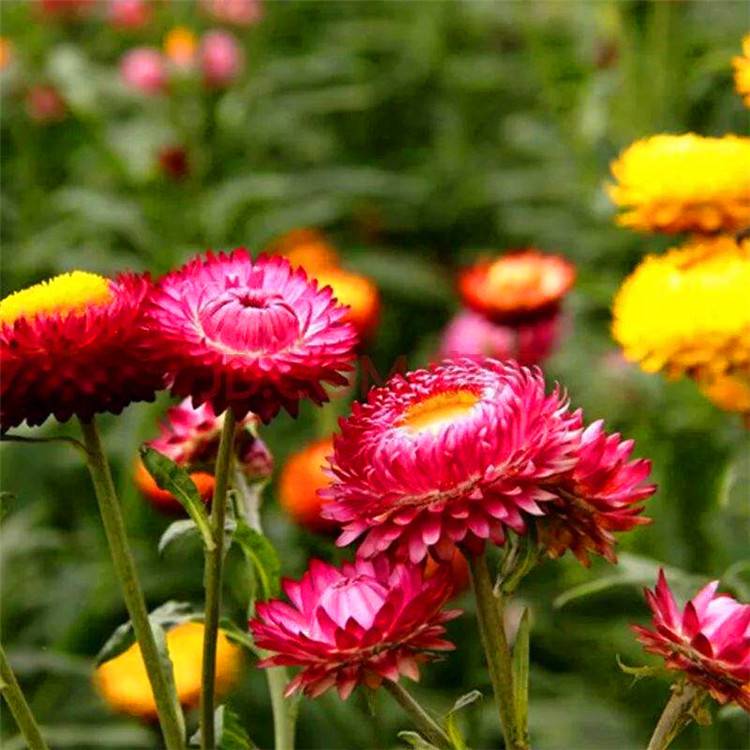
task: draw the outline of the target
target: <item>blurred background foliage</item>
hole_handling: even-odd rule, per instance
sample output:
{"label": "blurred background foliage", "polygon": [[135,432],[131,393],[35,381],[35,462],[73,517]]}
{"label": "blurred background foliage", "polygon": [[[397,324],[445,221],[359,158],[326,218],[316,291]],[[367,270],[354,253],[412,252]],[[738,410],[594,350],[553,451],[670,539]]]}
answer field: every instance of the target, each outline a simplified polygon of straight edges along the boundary
{"label": "blurred background foliage", "polygon": [[[382,374],[403,354],[411,367],[425,363],[434,351],[439,332],[457,306],[453,272],[483,250],[533,246],[564,253],[578,264],[579,280],[567,306],[567,338],[545,370],[568,388],[573,404],[637,441],[637,454],[652,458],[660,492],[648,505],[655,523],[622,539],[619,567],[598,561],[587,571],[572,559],[542,564],[524,585],[518,598],[533,611],[531,737],[538,750],[642,747],[667,697],[667,680],[634,681],[617,668],[616,654],[627,664],[655,663],[641,652],[627,626],[647,617],[640,587],[653,584],[659,564],[671,567],[674,586],[682,596],[712,577],[746,601],[750,598],[748,437],[734,417],[716,411],[686,382],[668,383],[625,364],[609,337],[609,303],[618,283],[644,253],[664,249],[666,241],[617,229],[603,187],[611,157],[632,140],[658,131],[747,132],[748,119],[732,87],[730,61],[750,20],[742,2],[294,2],[266,2],[259,24],[234,30],[246,52],[246,71],[230,88],[209,91],[187,78],[165,96],[144,97],[125,90],[118,77],[117,60],[134,44],[160,45],[165,34],[178,23],[200,33],[214,24],[189,0],[160,3],[148,26],[128,33],[97,18],[67,24],[42,19],[30,2],[0,2],[2,33],[13,44],[13,64],[2,73],[2,294],[56,273],[79,267],[106,273],[127,267],[160,273],[200,250],[245,245],[256,250],[292,227],[319,226],[338,247],[346,265],[375,279],[384,298],[381,326],[367,353]],[[54,747],[158,748],[156,732],[110,713],[89,685],[93,659],[114,628],[125,619],[87,477],[76,453],[61,445],[2,445],[3,489],[17,496],[2,528],[2,627],[9,654]],[[119,419],[106,419],[107,439],[150,606],[172,598],[200,603],[202,558],[196,541],[184,541],[157,557],[156,541],[168,522],[139,498],[129,479],[138,444],[155,435],[155,423],[168,401],[163,395],[155,405],[133,405]],[[477,687],[489,697],[465,710],[461,720],[473,748],[501,745],[478,643],[470,623],[459,620],[448,627],[459,651],[428,670],[415,692],[436,710],[447,710],[458,695]],[[301,748],[395,747],[406,720],[380,695],[374,716],[362,695],[343,703],[328,695],[303,704],[298,738]],[[340,559],[329,540],[303,532],[282,515],[270,486],[264,521],[280,552],[285,574],[299,574],[310,555]],[[321,413],[306,407],[297,421],[282,415],[263,433],[280,467],[288,454],[322,432],[347,405],[338,400]],[[256,743],[267,748],[272,737],[264,677],[248,661],[241,683],[229,699]],[[723,709],[708,729],[686,731],[677,748],[747,748],[750,723],[739,710]],[[65,100],[65,117],[49,124],[31,121],[23,93],[37,82],[54,85]],[[160,148],[185,147],[189,174],[177,180],[158,166]],[[227,608],[240,622],[246,590],[242,575],[229,573]],[[3,747],[21,748],[9,716],[2,714]],[[35,434],[75,434],[75,426],[48,425]]]}

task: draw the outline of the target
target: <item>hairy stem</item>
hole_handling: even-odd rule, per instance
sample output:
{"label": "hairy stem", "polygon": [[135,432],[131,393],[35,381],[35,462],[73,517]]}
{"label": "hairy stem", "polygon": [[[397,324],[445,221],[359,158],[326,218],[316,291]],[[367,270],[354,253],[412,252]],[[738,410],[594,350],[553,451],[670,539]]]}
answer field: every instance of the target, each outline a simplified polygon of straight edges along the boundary
{"label": "hairy stem", "polygon": [[151,685],[167,750],[181,750],[184,746],[184,721],[171,687],[172,682],[165,673],[149,618],[144,598],[138,578],[134,560],[127,541],[125,525],[108,463],[97,427],[93,418],[90,422],[80,420],[87,456],[87,463],[94,487],[115,570]]}
{"label": "hairy stem", "polygon": [[447,734],[440,726],[402,685],[394,681],[384,680],[383,685],[409,716],[417,730],[433,745],[444,750],[450,750],[453,746]]}
{"label": "hairy stem", "polygon": [[30,750],[48,750],[48,746],[43,738],[39,727],[24,696],[5,654],[4,650],[0,645],[0,691],[5,699],[20,731],[27,743]]}
{"label": "hairy stem", "polygon": [[692,721],[692,710],[702,701],[703,691],[689,682],[681,686],[676,685],[672,686],[672,694],[662,713],[648,745],[647,750],[666,750],[677,736]]}
{"label": "hairy stem", "polygon": [[215,750],[215,730],[214,723],[216,656],[218,629],[221,606],[225,527],[227,503],[227,494],[234,450],[234,441],[236,426],[236,419],[232,410],[228,409],[225,414],[215,468],[215,481],[210,518],[214,544],[213,550],[205,549],[205,568],[204,572],[205,604],[201,702],[200,710],[201,742],[201,750]]}
{"label": "hairy stem", "polygon": [[481,640],[484,650],[507,750],[528,750],[528,741],[526,728],[520,724],[515,707],[512,662],[512,657],[505,633],[503,617],[503,596],[494,592],[493,585],[484,554],[470,559],[470,571],[477,607],[477,615]]}

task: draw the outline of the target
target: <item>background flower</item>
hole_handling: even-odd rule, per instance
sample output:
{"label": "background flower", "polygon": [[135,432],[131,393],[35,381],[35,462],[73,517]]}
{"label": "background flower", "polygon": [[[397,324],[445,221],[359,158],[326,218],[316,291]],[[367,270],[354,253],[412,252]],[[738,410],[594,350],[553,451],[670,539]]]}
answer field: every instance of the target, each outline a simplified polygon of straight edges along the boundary
{"label": "background flower", "polygon": [[340,569],[318,560],[312,560],[308,570],[299,582],[286,580],[282,586],[291,603],[275,600],[257,605],[257,618],[250,622],[250,628],[258,646],[274,653],[259,666],[287,665],[303,667],[287,687],[286,696],[301,690],[313,699],[335,685],[341,698],[347,698],[357,685],[364,684],[371,688],[378,687],[383,679],[397,681],[402,674],[416,680],[419,676],[419,663],[428,661],[434,652],[449,650],[454,646],[443,638],[445,631],[443,624],[459,615],[459,611],[442,609],[452,590],[448,570],[441,570],[425,580],[419,567],[391,563],[383,559],[375,562],[359,561],[344,564]]}
{"label": "background flower", "polygon": [[745,105],[750,107],[750,33],[744,36],[742,42],[742,55],[735,56],[732,61],[734,69],[734,78],[736,90],[743,98]]}

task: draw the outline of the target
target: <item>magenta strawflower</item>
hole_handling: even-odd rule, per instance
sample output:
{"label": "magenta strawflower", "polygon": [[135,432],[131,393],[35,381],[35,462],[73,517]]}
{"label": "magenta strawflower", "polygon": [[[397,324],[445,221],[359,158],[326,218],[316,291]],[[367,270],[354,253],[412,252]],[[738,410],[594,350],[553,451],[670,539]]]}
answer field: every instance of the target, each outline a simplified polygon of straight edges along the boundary
{"label": "magenta strawflower", "polygon": [[173,394],[192,397],[195,406],[209,401],[218,415],[230,407],[240,420],[251,410],[267,423],[282,407],[295,415],[301,398],[309,398],[319,404],[328,399],[322,384],[344,385],[347,381],[341,373],[350,370],[357,338],[354,329],[343,320],[348,310],[336,303],[329,288],[319,289],[300,268],[295,270],[284,258],[261,256],[254,261],[245,249],[238,249],[229,254],[208,254],[193,260],[159,280],[149,308],[151,355],[170,374]]}
{"label": "magenta strawflower", "polygon": [[680,610],[666,580],[663,570],[660,571],[655,591],[645,590],[645,596],[653,614],[653,630],[637,625],[631,626],[646,650],[664,657],[667,668],[683,673],[688,680],[704,688],[721,704],[733,701],[750,714],[750,604],[743,604],[726,594],[716,594],[718,580],[709,583]]}
{"label": "magenta strawflower", "polygon": [[165,59],[158,49],[148,47],[138,47],[128,51],[120,61],[120,75],[125,85],[130,88],[148,96],[154,96],[165,91],[167,84],[167,72]]}
{"label": "magenta strawflower", "polygon": [[599,422],[584,430],[581,412],[572,412],[558,388],[547,396],[542,372],[507,361],[462,359],[393,377],[384,387],[371,390],[366,403],[354,405],[352,415],[341,423],[341,434],[336,437],[331,462],[332,484],[321,493],[329,501],[322,513],[344,526],[338,541],[342,546],[365,534],[358,553],[367,559],[388,551],[417,563],[429,553],[440,559],[449,559],[454,543],[477,555],[488,541],[502,545],[507,527],[523,535],[534,518],[553,557],[571,547],[581,560],[586,549],[611,557],[611,530],[629,528],[641,521],[634,503],[653,493],[654,487],[640,485],[649,469],[648,462],[627,462],[633,444],[603,433]]}
{"label": "magenta strawflower", "polygon": [[155,391],[164,386],[163,371],[145,358],[144,323],[144,300],[151,286],[150,280],[144,276],[125,274],[109,279],[86,272],[77,271],[61,275],[10,295],[0,302],[0,364],[3,370],[0,385],[0,420],[3,431],[24,421],[29,425],[39,425],[52,415],[63,422],[75,415],[85,420],[100,412],[118,413],[132,401],[153,400]]}
{"label": "magenta strawflower", "polygon": [[334,685],[345,700],[359,683],[375,689],[384,679],[397,681],[402,674],[415,680],[419,678],[419,663],[433,658],[433,653],[454,649],[444,638],[444,623],[458,616],[459,610],[440,611],[452,593],[453,584],[448,568],[442,568],[425,580],[422,567],[390,562],[383,558],[375,561],[358,560],[338,568],[315,559],[299,582],[284,580],[283,588],[291,603],[275,600],[258,604],[256,618],[249,623],[257,646],[273,653],[258,665],[264,667],[278,665],[303,667],[286,688],[287,697],[301,689],[308,697],[317,697]]}
{"label": "magenta strawflower", "polygon": [[566,400],[557,389],[547,396],[541,371],[519,367],[515,362],[463,360],[451,361],[391,378],[384,387],[371,390],[366,403],[354,403],[352,415],[341,423],[341,434],[335,438],[332,462],[333,482],[323,494],[331,500],[323,514],[344,525],[338,544],[346,544],[366,533],[358,553],[368,558],[391,549],[398,555],[419,563],[430,552],[439,559],[449,559],[455,542],[478,554],[487,540],[500,544],[505,540],[505,526],[521,534],[526,530],[525,515],[542,515],[544,504],[556,497],[542,486],[575,467],[581,433],[580,414],[569,412]]}

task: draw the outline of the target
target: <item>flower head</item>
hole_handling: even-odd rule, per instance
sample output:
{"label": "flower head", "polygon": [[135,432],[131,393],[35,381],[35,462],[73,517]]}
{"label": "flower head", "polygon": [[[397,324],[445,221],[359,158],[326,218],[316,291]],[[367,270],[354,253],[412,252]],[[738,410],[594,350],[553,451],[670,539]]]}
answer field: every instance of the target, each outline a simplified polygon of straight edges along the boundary
{"label": "flower head", "polygon": [[138,29],[148,24],[152,18],[153,10],[150,4],[145,0],[110,0],[108,10],[108,16],[111,24],[118,29]]}
{"label": "flower head", "polygon": [[443,638],[445,622],[459,615],[459,611],[440,611],[451,594],[452,585],[448,570],[440,570],[426,580],[420,567],[394,563],[383,558],[376,561],[358,560],[338,568],[314,559],[300,581],[284,580],[283,588],[291,603],[275,600],[257,605],[257,618],[249,623],[257,646],[272,651],[272,656],[259,664],[264,667],[278,665],[303,667],[287,687],[286,696],[301,690],[310,697],[316,697],[335,685],[341,698],[347,698],[358,684],[364,684],[374,689],[385,679],[397,681],[402,674],[416,680],[419,675],[418,663],[430,660],[433,652],[449,650],[454,646]]}
{"label": "flower head", "polygon": [[319,271],[338,267],[339,263],[338,253],[321,232],[314,229],[296,229],[288,232],[277,239],[268,248],[269,253],[282,255],[288,259],[292,266],[302,266],[309,275],[315,277]]}
{"label": "flower head", "polygon": [[138,92],[149,96],[160,94],[165,90],[167,83],[167,72],[164,58],[158,50],[150,47],[139,47],[131,50],[124,55],[120,64],[120,74],[125,85]]}
{"label": "flower head", "polygon": [[337,529],[336,523],[321,516],[321,509],[324,501],[317,492],[328,486],[330,479],[324,469],[328,458],[333,452],[333,438],[325,438],[312,443],[290,456],[282,469],[279,480],[279,502],[288,515],[296,522],[314,532],[325,532]]}
{"label": "flower head", "polygon": [[499,324],[471,310],[461,310],[450,322],[443,333],[440,349],[440,358],[452,358],[467,357],[479,359],[487,357],[498,359],[514,359],[524,365],[539,364],[550,355],[556,344],[559,336],[560,318],[557,314],[516,324]]}
{"label": "flower head", "polygon": [[55,86],[47,84],[37,84],[30,87],[25,96],[25,106],[28,116],[37,123],[45,124],[59,122],[66,118],[67,108],[65,101]]}
{"label": "flower head", "polygon": [[[149,721],[157,720],[157,708],[139,646],[135,643],[117,657],[98,666],[94,678],[94,684],[100,694],[113,710]],[[177,696],[182,706],[188,709],[197,707],[200,701],[202,652],[204,625],[196,622],[185,622],[170,629],[166,635],[167,645],[174,672],[174,679]],[[238,677],[242,662],[241,648],[232,643],[223,632],[219,631],[217,644],[216,667],[216,689],[219,694],[226,694]]]}
{"label": "flower head", "polygon": [[164,38],[163,47],[166,58],[176,67],[183,70],[191,68],[195,62],[198,44],[195,33],[187,27],[181,26],[176,26],[170,30]]}
{"label": "flower head", "polygon": [[361,341],[365,341],[371,337],[378,323],[380,308],[380,300],[378,290],[374,283],[366,277],[338,268],[330,268],[316,271],[313,275],[317,280],[320,287],[330,286],[337,301],[348,308],[346,319],[354,326]]}
{"label": "flower head", "polygon": [[6,37],[0,35],[0,71],[4,70],[11,65],[14,59],[15,52],[13,43]]}
{"label": "flower head", "polygon": [[734,78],[736,90],[743,98],[745,105],[750,107],[750,32],[743,37],[742,44],[742,55],[736,56],[732,60],[734,71]]}
{"label": "flower head", "polygon": [[145,359],[144,300],[151,286],[147,277],[124,273],[112,280],[80,270],[62,275],[10,295],[0,302],[0,357],[3,375],[0,388],[2,430],[16,426],[24,420],[30,425],[39,425],[52,414],[61,422],[75,415],[85,420],[100,412],[118,413],[132,401],[151,400],[164,381],[162,370]]}
{"label": "flower head", "polygon": [[321,494],[331,500],[322,513],[344,525],[339,544],[346,544],[366,533],[358,554],[368,558],[389,550],[418,564],[429,552],[439,559],[449,560],[455,543],[477,553],[488,540],[501,545],[508,527],[522,534],[526,529],[525,515],[542,515],[544,505],[556,496],[543,487],[576,466],[581,433],[580,414],[568,412],[566,399],[556,390],[547,396],[541,372],[518,366],[515,362],[449,360],[442,364],[392,377],[384,387],[370,390],[366,403],[355,403],[351,417],[341,422],[341,434],[334,438],[333,483]]}
{"label": "flower head", "polygon": [[710,378],[750,367],[750,308],[747,297],[750,286],[750,239],[737,242],[732,238],[721,236],[713,239],[698,240],[660,256],[648,256],[622,285],[613,303],[613,336],[621,346],[627,359],[636,362],[647,372],[663,371],[672,378],[685,374],[700,378]]}
{"label": "flower head", "polygon": [[620,225],[647,231],[713,233],[719,231],[735,231],[750,225],[750,138],[729,135],[719,138],[704,137],[693,134],[679,135],[658,135],[635,142],[612,163],[611,170],[616,182],[607,187],[614,204],[626,210],[617,218]]}
{"label": "flower head", "polygon": [[248,26],[256,23],[262,18],[263,10],[261,0],[202,0],[202,6],[215,20],[240,26]]}
{"label": "flower head", "polygon": [[712,697],[722,704],[733,701],[750,714],[750,604],[743,604],[726,594],[716,594],[719,581],[713,581],[706,586],[680,610],[666,580],[664,572],[660,571],[655,591],[645,590],[645,596],[653,614],[654,630],[634,625],[633,629],[646,650],[664,657],[667,668],[684,674],[688,680],[708,690]]}
{"label": "flower head", "polygon": [[575,270],[572,264],[559,255],[545,254],[533,249],[508,253],[490,262],[481,262],[465,270],[459,278],[459,290],[465,304],[486,317],[501,323],[510,323],[522,321],[556,311],[562,299],[572,286],[575,279]]}
{"label": "flower head", "polygon": [[322,382],[340,385],[347,383],[341,372],[349,370],[357,335],[351,326],[343,321],[347,310],[334,302],[330,289],[319,289],[301,269],[293,270],[285,258],[261,256],[254,261],[244,249],[197,258],[161,279],[151,299],[149,314],[151,355],[172,377],[172,392],[181,396],[192,396],[194,405],[210,402],[217,414],[231,407],[239,420],[252,410],[266,423],[283,407],[295,415],[300,398],[308,398],[319,404],[328,400]]}
{"label": "flower head", "polygon": [[201,40],[199,51],[200,63],[206,85],[213,87],[225,87],[232,83],[241,72],[244,64],[244,55],[242,49],[233,35],[225,31],[215,30],[205,34]]}

